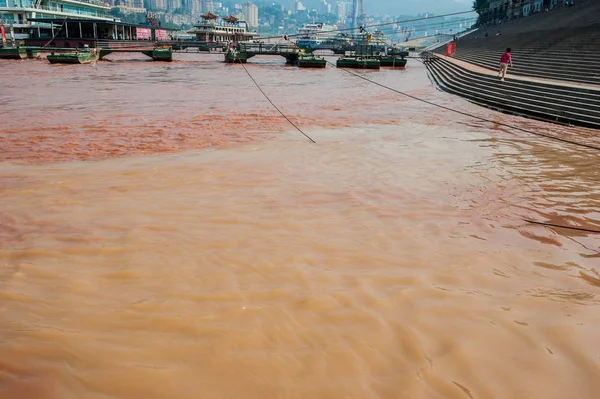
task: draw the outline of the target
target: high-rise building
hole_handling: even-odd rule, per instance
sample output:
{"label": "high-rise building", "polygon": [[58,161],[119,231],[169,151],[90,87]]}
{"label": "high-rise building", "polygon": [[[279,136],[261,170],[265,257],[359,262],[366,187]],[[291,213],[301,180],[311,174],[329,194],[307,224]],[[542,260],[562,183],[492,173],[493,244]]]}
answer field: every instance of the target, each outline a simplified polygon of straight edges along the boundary
{"label": "high-rise building", "polygon": [[174,12],[174,11],[182,9],[182,0],[167,0],[167,7],[168,11]]}
{"label": "high-rise building", "polygon": [[321,13],[319,14],[329,14],[332,12],[331,5],[326,1],[328,0],[321,0],[320,8],[319,12]]}
{"label": "high-rise building", "polygon": [[145,0],[145,5],[148,10],[153,11],[163,11],[167,9],[167,0]]}
{"label": "high-rise building", "polygon": [[209,13],[209,12],[213,13],[214,11],[214,5],[212,0],[202,0],[202,12],[205,13]]}
{"label": "high-rise building", "polygon": [[258,7],[254,4],[250,2],[248,2],[243,5],[242,12],[244,16],[244,20],[245,20],[249,27],[258,27]]}
{"label": "high-rise building", "polygon": [[352,28],[356,29],[363,22],[362,20],[364,16],[363,0],[353,0],[352,9]]}
{"label": "high-rise building", "polygon": [[183,2],[183,6],[186,12],[192,17],[192,21],[197,22],[199,21],[201,12],[201,0],[186,0]]}
{"label": "high-rise building", "polygon": [[345,23],[348,13],[348,3],[344,1],[338,1],[335,6],[335,14],[336,14],[338,18],[338,22]]}

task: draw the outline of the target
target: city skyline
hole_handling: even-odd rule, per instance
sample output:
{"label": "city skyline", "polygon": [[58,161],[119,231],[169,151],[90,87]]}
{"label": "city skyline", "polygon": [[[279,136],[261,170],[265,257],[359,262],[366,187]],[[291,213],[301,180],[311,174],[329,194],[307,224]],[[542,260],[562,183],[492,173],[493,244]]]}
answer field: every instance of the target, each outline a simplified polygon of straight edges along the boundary
{"label": "city skyline", "polygon": [[[364,0],[364,12],[368,15],[412,15],[424,13],[436,13],[436,14],[457,12],[470,10],[472,6],[471,0]],[[201,0],[107,0],[111,6],[122,6],[132,8],[144,8],[150,11],[181,12],[194,14],[201,12],[214,12],[215,8],[213,4],[221,4],[225,2]],[[324,13],[323,0],[303,0],[299,2],[292,0],[274,0],[272,4],[278,4],[294,12],[305,10],[316,10],[320,13]],[[339,4],[349,4],[348,11],[350,11],[352,0],[325,0],[329,6],[328,13],[338,14]],[[250,1],[260,8],[266,6],[265,1]],[[243,5],[247,1],[231,2],[226,3]],[[295,3],[300,3],[300,8],[294,7]]]}

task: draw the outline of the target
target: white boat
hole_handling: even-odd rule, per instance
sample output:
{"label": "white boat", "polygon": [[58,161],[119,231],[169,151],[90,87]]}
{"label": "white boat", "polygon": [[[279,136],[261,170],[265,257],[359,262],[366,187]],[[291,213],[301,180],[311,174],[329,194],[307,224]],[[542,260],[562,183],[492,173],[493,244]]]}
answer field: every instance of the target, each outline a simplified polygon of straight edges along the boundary
{"label": "white boat", "polygon": [[247,22],[238,20],[234,15],[222,18],[210,12],[201,15],[201,21],[186,33],[196,35],[196,40],[205,43],[206,45],[225,46],[231,43],[235,43],[253,40],[259,35],[255,32],[249,31]]}
{"label": "white boat", "polygon": [[296,43],[299,47],[308,48],[312,48],[317,47],[324,42],[328,40],[332,40],[336,38],[338,34],[338,32],[335,26],[322,23],[309,23],[303,25],[299,30]]}

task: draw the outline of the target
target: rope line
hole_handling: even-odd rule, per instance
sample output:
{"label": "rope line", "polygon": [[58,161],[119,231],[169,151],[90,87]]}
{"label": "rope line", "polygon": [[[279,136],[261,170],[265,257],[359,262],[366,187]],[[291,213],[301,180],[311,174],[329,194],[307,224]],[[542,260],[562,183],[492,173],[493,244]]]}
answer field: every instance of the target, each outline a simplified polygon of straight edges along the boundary
{"label": "rope line", "polygon": [[[405,96],[415,100],[453,112],[487,122],[494,123],[527,133],[579,146],[591,149],[600,150],[600,147],[563,139],[537,132],[532,131],[508,124],[496,122],[488,119],[461,111],[425,100],[374,81],[344,68],[339,68],[353,75],[371,83],[394,92]],[[522,219],[526,222],[537,225],[573,230],[596,234],[600,234],[600,230],[596,230],[542,222],[538,222],[526,219]],[[335,65],[329,61],[326,62]]]}
{"label": "rope line", "polygon": [[65,24],[67,20],[67,18],[66,16],[63,22],[54,35],[47,43],[42,46],[42,48],[44,48],[50,44],[55,39],[62,29]]}
{"label": "rope line", "polygon": [[572,230],[585,232],[597,234],[600,234],[600,230],[587,229],[583,228],[555,224],[542,222],[539,222],[526,219],[522,219],[527,223],[549,227],[551,227],[560,228]]}
{"label": "rope line", "polygon": [[[479,9],[472,9],[467,11],[463,11],[432,16],[421,17],[391,22],[369,25],[363,25],[362,27],[363,29],[383,27],[384,26],[389,26],[411,22],[415,22],[427,20],[428,21],[435,19],[466,14],[475,13],[482,11],[487,10],[487,8],[483,8]],[[355,27],[340,29],[336,29],[328,32],[332,33],[352,31],[361,29],[361,27],[359,26],[354,28]],[[260,40],[279,38],[282,36],[280,35],[276,36],[270,36],[262,38]],[[296,34],[288,34],[287,37],[294,37],[303,36],[303,34],[298,33]],[[448,21],[447,24],[449,25],[456,21]],[[535,2],[532,0],[530,2],[522,4],[529,4]]]}
{"label": "rope line", "polygon": [[[455,109],[429,101],[409,94],[393,88],[372,80],[366,77],[351,71],[345,68],[338,68],[354,76],[373,84],[396,93],[421,102],[449,111],[486,122],[492,123],[530,134],[561,142],[599,151],[600,151],[600,146],[596,146],[591,144],[587,144],[574,141],[557,137],[543,133],[533,131],[516,126],[501,122],[494,121],[486,118]],[[328,63],[337,67],[336,65],[329,61],[327,61]]]}
{"label": "rope line", "polygon": [[313,143],[317,142],[314,140],[297,126],[296,124],[289,119],[269,97],[263,90],[254,78],[247,69],[239,57],[236,56],[242,66],[244,70],[258,89],[274,108],[279,112],[282,117],[286,120],[297,130],[309,140]]}
{"label": "rope line", "polygon": [[[466,11],[462,11],[444,14],[416,18],[397,21],[383,23],[370,25],[364,25],[361,27],[365,30],[369,28],[376,28],[384,26],[389,26],[411,22],[423,21],[425,20],[430,21],[434,19],[447,17],[466,14],[473,13],[477,13],[490,10],[488,7],[484,7],[477,9],[473,8],[473,9]],[[359,30],[361,29],[360,25],[356,27],[347,28],[341,29],[336,29],[329,32],[333,32],[343,32],[348,31]],[[281,34],[277,36],[273,36],[261,37],[261,40],[281,38]],[[536,0],[530,0],[521,3],[522,6],[529,4],[534,4]],[[287,34],[288,37],[293,37],[304,36],[298,32],[297,34]],[[446,23],[449,25],[457,21],[447,21]],[[476,17],[479,18],[479,15]]]}

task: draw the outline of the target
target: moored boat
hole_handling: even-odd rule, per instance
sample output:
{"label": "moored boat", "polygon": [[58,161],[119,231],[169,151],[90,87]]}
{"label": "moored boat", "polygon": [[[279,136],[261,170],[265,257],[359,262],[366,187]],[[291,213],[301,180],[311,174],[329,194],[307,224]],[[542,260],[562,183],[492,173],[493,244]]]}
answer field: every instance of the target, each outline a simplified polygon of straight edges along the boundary
{"label": "moored boat", "polygon": [[248,54],[244,52],[241,52],[236,49],[232,48],[229,48],[226,52],[224,57],[226,63],[246,63],[248,59]]}
{"label": "moored boat", "polygon": [[299,30],[296,45],[305,49],[317,49],[323,42],[335,39],[338,34],[337,27],[320,22],[318,23],[308,23],[303,25]]}
{"label": "moored boat", "polygon": [[53,53],[47,56],[48,61],[53,64],[88,64],[98,60],[100,54],[95,50],[93,49],[89,51],[77,51],[69,53],[57,54]]}
{"label": "moored boat", "polygon": [[22,47],[3,47],[1,48],[0,49],[0,59],[5,59],[16,60],[25,59],[28,57],[26,48]]}
{"label": "moored boat", "polygon": [[387,51],[387,55],[392,55],[404,58],[409,56],[409,52],[404,50],[403,48],[401,49],[393,48],[389,48]]}
{"label": "moored boat", "polygon": [[394,67],[403,68],[406,66],[407,62],[408,61],[404,58],[399,56],[382,55],[384,56],[380,56],[379,60],[382,67]]}
{"label": "moored boat", "polygon": [[250,30],[248,25],[245,21],[241,21],[232,15],[222,18],[210,12],[207,13],[200,15],[201,21],[192,29],[187,32],[196,36],[196,41],[202,43],[198,46],[199,50],[206,51],[213,49],[220,49],[225,50],[230,45],[240,42],[251,41],[259,34]]}
{"label": "moored boat", "polygon": [[316,56],[312,54],[301,54],[298,58],[297,63],[298,67],[303,68],[325,68],[327,63],[327,62],[324,58]]}
{"label": "moored boat", "polygon": [[381,65],[380,60],[376,58],[372,57],[368,57],[344,56],[346,57],[341,57],[337,60],[336,65],[337,67],[342,68],[367,69],[380,69]]}
{"label": "moored boat", "polygon": [[155,61],[162,61],[171,62],[172,60],[172,56],[173,52],[171,47],[167,47],[165,48],[156,48],[152,50],[152,59]]}

